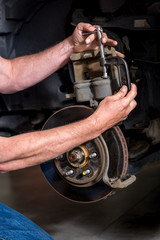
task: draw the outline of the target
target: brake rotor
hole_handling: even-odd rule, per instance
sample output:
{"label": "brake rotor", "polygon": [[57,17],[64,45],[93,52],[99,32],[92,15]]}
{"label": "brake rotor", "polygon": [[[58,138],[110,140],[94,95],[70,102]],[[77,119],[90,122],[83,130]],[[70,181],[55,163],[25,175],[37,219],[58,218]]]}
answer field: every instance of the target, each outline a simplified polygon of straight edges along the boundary
{"label": "brake rotor", "polygon": [[[106,184],[103,180],[103,176],[105,169],[106,163],[109,162],[108,176],[112,178],[117,177],[125,177],[128,164],[128,153],[126,141],[119,127],[116,126],[108,130],[98,137],[75,148],[70,151],[42,164],[41,163],[41,168],[49,184],[60,194],[64,197],[71,200],[81,202],[93,202],[107,197],[112,192],[113,188]],[[84,119],[90,116],[94,111],[93,109],[86,106],[79,106],[72,106],[64,108],[54,113],[43,126],[43,130],[58,127]]]}

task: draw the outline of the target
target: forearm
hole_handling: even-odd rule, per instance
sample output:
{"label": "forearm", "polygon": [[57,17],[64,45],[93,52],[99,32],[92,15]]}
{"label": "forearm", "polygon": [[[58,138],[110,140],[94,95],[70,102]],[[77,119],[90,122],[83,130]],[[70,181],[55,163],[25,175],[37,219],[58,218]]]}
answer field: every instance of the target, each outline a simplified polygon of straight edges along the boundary
{"label": "forearm", "polygon": [[[96,27],[86,23],[79,23],[70,37],[66,38],[65,40],[54,46],[50,48],[39,53],[21,57],[15,58],[11,60],[3,59],[5,58],[0,57],[0,92],[5,94],[12,93],[19,91],[32,86],[38,83],[60,68],[64,66],[68,61],[71,54],[76,51],[80,52],[97,48],[97,34],[91,34],[88,36],[83,36],[83,32],[92,32],[96,30]],[[104,32],[102,35],[102,43],[111,46],[116,46],[117,42],[111,39],[107,38],[106,34]]]}
{"label": "forearm", "polygon": [[38,83],[66,64],[69,60],[70,55],[72,54],[74,50],[74,46],[71,40],[71,37],[68,37],[68,38],[56,45],[50,48],[38,53],[26,56],[19,57],[8,61],[4,59],[3,64],[5,69],[4,73],[8,73],[8,77],[4,76],[4,84],[0,83],[0,91],[3,93],[11,93],[19,91],[25,89]]}
{"label": "forearm", "polygon": [[91,116],[86,119],[71,124],[56,128],[48,130],[40,131],[31,133],[27,133],[15,136],[8,138],[0,137],[0,172],[3,172],[22,168],[39,164],[48,160],[52,159],[61,154],[66,152],[83,143],[95,138],[105,131],[113,126],[119,122],[123,121],[128,115],[136,106],[136,102],[134,99],[137,93],[136,86],[132,83],[131,89],[127,95],[127,87],[123,86],[123,88],[117,93],[112,96],[107,97],[101,102],[96,110]]}
{"label": "forearm", "polygon": [[[77,146],[98,136],[99,132],[95,129],[95,125],[94,121],[89,118],[76,123],[74,123],[64,126],[53,129],[41,131],[30,133],[22,134],[8,138],[1,137],[0,140],[0,172],[13,170],[23,168],[30,166],[36,165],[56,157],[57,156],[72,149]],[[8,150],[8,146],[10,146],[9,152]]]}

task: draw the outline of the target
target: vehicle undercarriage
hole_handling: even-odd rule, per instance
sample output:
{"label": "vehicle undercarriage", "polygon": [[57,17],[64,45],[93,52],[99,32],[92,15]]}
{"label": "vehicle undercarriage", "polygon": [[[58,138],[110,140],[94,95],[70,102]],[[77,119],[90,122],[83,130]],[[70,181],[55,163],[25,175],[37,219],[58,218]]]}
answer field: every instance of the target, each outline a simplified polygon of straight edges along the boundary
{"label": "vehicle undercarriage", "polygon": [[[41,51],[59,42],[72,33],[76,25],[80,22],[88,22],[94,25],[100,25],[110,38],[115,39],[118,43],[116,50],[124,53],[130,80],[137,85],[138,93],[136,98],[137,106],[125,121],[105,132],[98,138],[82,145],[63,155],[41,165],[42,171],[53,188],[62,195],[74,201],[89,202],[96,201],[106,197],[117,187],[125,187],[135,181],[135,175],[144,167],[159,163],[160,129],[160,49],[159,45],[160,19],[160,1],[147,0],[147,1],[118,0],[106,1],[102,0],[91,2],[68,0],[50,0],[21,1],[3,0],[0,4],[0,55],[8,59]],[[34,130],[47,129],[82,119],[91,114],[100,102],[108,93],[111,83],[116,85],[114,90],[118,90],[121,76],[126,83],[126,71],[122,68],[118,69],[118,64],[114,54],[114,49],[107,49],[105,55],[107,63],[106,64],[110,77],[109,86],[102,79],[102,69],[99,62],[99,52],[92,56],[87,57],[79,56],[73,56],[67,66],[53,74],[42,82],[26,90],[13,94],[0,94],[0,129],[1,135],[7,137]],[[94,95],[89,95],[90,89],[95,90]],[[81,71],[81,78],[78,76]],[[120,76],[116,74],[120,71]],[[104,85],[106,90],[104,94]]]}

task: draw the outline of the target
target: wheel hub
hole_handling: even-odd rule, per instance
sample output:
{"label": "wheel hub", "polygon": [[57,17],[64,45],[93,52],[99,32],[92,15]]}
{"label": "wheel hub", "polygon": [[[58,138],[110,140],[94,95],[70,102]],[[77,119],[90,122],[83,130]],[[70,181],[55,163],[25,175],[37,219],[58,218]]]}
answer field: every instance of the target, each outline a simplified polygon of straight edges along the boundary
{"label": "wheel hub", "polygon": [[[104,198],[112,192],[113,188],[104,181],[103,178],[107,168],[108,176],[112,178],[119,177],[124,178],[126,173],[128,162],[128,153],[127,146],[121,130],[117,127],[105,131],[102,135],[71,150],[45,163],[41,164],[41,168],[47,180],[56,191],[64,197],[74,201],[83,202],[90,202],[97,201]],[[63,126],[66,124],[78,121],[88,117],[93,113],[94,109],[84,106],[72,106],[60,110],[53,114],[44,125],[43,129],[48,129]]]}

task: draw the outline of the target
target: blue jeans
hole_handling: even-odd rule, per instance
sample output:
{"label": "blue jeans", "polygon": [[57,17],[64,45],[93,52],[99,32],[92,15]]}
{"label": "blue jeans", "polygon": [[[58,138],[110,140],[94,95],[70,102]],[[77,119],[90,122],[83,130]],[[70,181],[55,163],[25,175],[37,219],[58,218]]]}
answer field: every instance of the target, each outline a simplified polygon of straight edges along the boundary
{"label": "blue jeans", "polygon": [[0,240],[53,240],[53,238],[38,226],[28,219],[21,214],[10,208],[1,203],[0,204]]}

